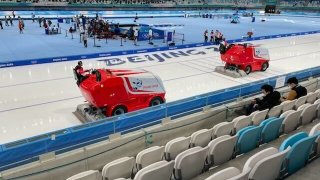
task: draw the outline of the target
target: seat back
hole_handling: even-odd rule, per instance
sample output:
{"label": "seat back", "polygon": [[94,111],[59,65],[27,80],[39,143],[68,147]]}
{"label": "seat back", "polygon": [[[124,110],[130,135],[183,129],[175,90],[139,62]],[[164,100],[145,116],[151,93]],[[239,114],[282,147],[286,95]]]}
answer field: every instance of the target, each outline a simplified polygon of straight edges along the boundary
{"label": "seat back", "polygon": [[313,121],[316,117],[316,112],[318,104],[313,104],[311,105],[310,105],[306,107],[303,110],[301,114],[301,121],[302,125],[308,124],[309,123]]}
{"label": "seat back", "polygon": [[233,135],[234,126],[233,128],[233,122],[223,122],[221,123],[220,123],[216,125],[212,128],[212,137],[213,139],[224,135]]}
{"label": "seat back", "polygon": [[174,160],[177,155],[182,152],[188,149],[189,147],[191,137],[181,137],[174,139],[168,142],[165,147],[165,158],[167,161]]}
{"label": "seat back", "polygon": [[267,108],[266,110],[260,111],[257,113],[253,115],[252,120],[252,124],[256,126],[260,125],[260,123],[264,120],[265,120],[269,110]]}
{"label": "seat back", "polygon": [[300,121],[300,116],[302,112],[301,110],[299,111],[289,110],[285,112],[279,117],[284,117],[284,121],[283,119],[282,124],[281,130],[282,132],[287,134],[291,132],[296,129],[297,129],[298,125],[299,127]]}
{"label": "seat back", "polygon": [[296,100],[294,108],[297,109],[302,105],[306,103],[307,97],[308,96],[303,96],[301,97]]}
{"label": "seat back", "polygon": [[174,161],[166,162],[168,161],[160,161],[155,163],[154,163],[144,168],[139,171],[138,172],[135,177],[134,180],[170,180],[171,178],[174,166]]}
{"label": "seat back", "polygon": [[232,159],[235,149],[237,140],[237,136],[224,135],[213,140],[208,144],[209,149],[208,158],[207,157],[208,162],[211,166],[215,165],[219,165],[224,163]]}
{"label": "seat back", "polygon": [[203,147],[208,146],[206,145],[210,142],[211,138],[211,132],[213,131],[206,129],[202,129],[200,130],[195,132],[191,135],[190,146],[192,147],[199,146]]}
{"label": "seat back", "polygon": [[292,147],[286,156],[286,158],[288,163],[285,169],[285,170],[289,175],[292,174],[300,169],[305,166],[309,158],[309,155],[311,151],[312,146],[315,141],[317,137],[318,136],[311,136],[309,137],[305,132],[301,132],[292,136],[287,139],[281,144],[280,149],[281,151],[285,149],[290,146]]}
{"label": "seat back", "polygon": [[106,180],[110,180],[118,178],[130,178],[132,173],[133,168],[135,163],[135,161],[134,157],[124,157],[119,159],[118,159],[111,162],[105,165],[102,170],[102,177]]}
{"label": "seat back", "polygon": [[289,110],[292,110],[294,107],[296,100],[290,101],[288,100],[281,103],[282,106],[283,104],[282,111],[283,112],[285,112]]}
{"label": "seat back", "polygon": [[82,172],[71,177],[67,178],[67,180],[100,180],[101,178],[99,174],[99,171],[95,170],[91,170],[83,172]]}
{"label": "seat back", "polygon": [[267,116],[268,118],[273,117],[279,117],[282,111],[283,105],[280,104],[280,105],[275,106],[271,108],[268,112]]}
{"label": "seat back", "polygon": [[316,90],[314,93],[318,94],[317,95],[317,98],[320,99],[320,89]]}
{"label": "seat back", "polygon": [[306,103],[308,103],[313,104],[317,99],[318,93],[312,92],[310,93],[308,93],[307,96]]}
{"label": "seat back", "polygon": [[315,142],[317,142],[314,145],[314,153],[315,153],[314,155],[318,157],[320,156],[320,134],[319,136],[320,130],[320,123],[316,124],[310,131],[309,136],[319,135],[316,140]]}
{"label": "seat back", "polygon": [[260,140],[260,136],[262,128],[261,126],[250,126],[241,130],[237,133],[238,138],[237,145],[237,154],[240,154],[248,152],[255,148],[259,145]]}
{"label": "seat back", "polygon": [[240,173],[240,174],[233,177],[227,180],[248,180],[249,174],[251,170],[252,169],[246,169],[241,172],[243,173]]}
{"label": "seat back", "polygon": [[231,167],[224,169],[216,173],[205,179],[206,180],[226,180],[231,178],[240,174],[240,173],[239,169],[238,169],[234,167]]}
{"label": "seat back", "polygon": [[284,118],[275,118],[277,119],[273,119],[267,122],[264,126],[261,133],[261,142],[263,143],[267,143],[279,137],[281,125]]}
{"label": "seat back", "polygon": [[176,179],[191,179],[201,173],[204,167],[205,161],[208,151],[208,147],[203,148],[198,146],[199,147],[194,147],[187,150],[181,153],[177,156],[175,160],[174,171],[174,175]]}
{"label": "seat back", "polygon": [[164,147],[162,146],[153,146],[155,147],[151,147],[140,152],[138,154],[136,158],[137,171],[149,165],[159,161],[163,159],[162,158],[164,153]]}
{"label": "seat back", "polygon": [[251,125],[252,121],[251,122],[252,117],[243,115],[244,116],[240,116],[234,119],[233,119],[232,123],[233,121],[234,129],[234,133],[236,133],[240,130]]}
{"label": "seat back", "polygon": [[249,175],[249,179],[269,180],[271,180],[278,179],[282,164],[286,155],[289,152],[290,148],[287,148],[285,151],[277,152],[274,154],[271,153],[268,155],[267,156],[261,155],[262,156],[261,160],[260,160],[253,166],[251,171]]}

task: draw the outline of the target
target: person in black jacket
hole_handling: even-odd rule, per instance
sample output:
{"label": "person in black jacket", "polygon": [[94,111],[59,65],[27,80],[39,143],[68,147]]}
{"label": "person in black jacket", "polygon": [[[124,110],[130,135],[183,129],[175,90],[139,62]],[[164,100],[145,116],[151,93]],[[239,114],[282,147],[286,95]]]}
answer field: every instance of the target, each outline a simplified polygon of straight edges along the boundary
{"label": "person in black jacket", "polygon": [[257,98],[252,101],[252,103],[248,106],[247,111],[247,115],[249,115],[253,112],[257,110],[259,110],[261,111],[266,109],[270,109],[275,106],[280,104],[280,100],[281,96],[279,92],[278,91],[274,91],[273,87],[270,85],[263,85],[261,88],[262,92],[265,96],[261,99]]}

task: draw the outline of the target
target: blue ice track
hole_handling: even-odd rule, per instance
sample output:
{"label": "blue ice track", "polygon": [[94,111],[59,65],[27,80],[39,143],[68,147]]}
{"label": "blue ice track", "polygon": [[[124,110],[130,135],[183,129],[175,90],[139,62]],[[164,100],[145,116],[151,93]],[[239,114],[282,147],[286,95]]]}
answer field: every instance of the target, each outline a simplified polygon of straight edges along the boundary
{"label": "blue ice track", "polygon": [[[69,28],[72,24],[60,23],[62,30],[62,34],[54,35],[45,35],[44,29],[39,27],[37,22],[34,23],[30,20],[25,20],[25,29],[24,34],[19,34],[17,25],[18,21],[14,21],[14,26],[5,27],[0,32],[0,52],[1,56],[0,61],[0,67],[5,67],[64,61],[93,58],[129,54],[133,54],[141,52],[150,52],[170,49],[162,40],[155,40],[153,46],[144,41],[138,42],[139,46],[134,46],[133,42],[128,40],[121,46],[121,38],[116,39],[100,40],[96,40],[96,44],[102,47],[93,47],[93,39],[89,39],[88,48],[84,48],[82,43],[80,43],[80,37],[78,33],[73,34],[73,40],[70,34],[66,37],[65,30]],[[268,39],[268,36],[282,35],[293,34],[300,35],[306,32],[317,33],[320,28],[320,16],[308,17],[292,16],[292,14],[286,14],[286,16],[262,16],[258,13],[255,15],[256,21],[252,23],[250,17],[240,17],[240,24],[231,24],[226,15],[230,15],[234,12],[228,11],[217,12],[212,19],[196,17],[183,18],[184,11],[166,11],[162,12],[156,11],[144,11],[137,14],[141,16],[148,14],[156,15],[160,16],[167,15],[172,17],[160,18],[156,17],[152,18],[139,18],[138,24],[156,25],[167,24],[172,25],[172,27],[155,27],[167,31],[171,31],[175,30],[176,34],[185,34],[185,40],[183,46],[180,37],[177,36],[176,43],[177,48],[182,48],[209,45],[204,43],[203,33],[206,29],[210,31],[218,29],[222,32],[227,40],[234,40],[241,41],[242,37],[249,31],[254,31],[253,40],[260,39]],[[110,22],[117,23],[133,23],[132,15],[136,12],[128,11],[104,12],[90,11],[85,11],[89,16],[94,17],[96,13],[106,17]],[[61,16],[66,16],[70,17],[80,13],[77,11],[35,11],[36,16],[50,16],[54,17]],[[17,16],[28,17],[32,11],[16,11]],[[0,16],[6,15],[10,15],[11,12],[2,11]],[[261,22],[261,18],[266,18],[267,22]],[[57,19],[53,19],[53,24],[57,23]],[[198,12],[191,11],[190,13],[198,14]],[[179,24],[184,26],[173,26]]]}

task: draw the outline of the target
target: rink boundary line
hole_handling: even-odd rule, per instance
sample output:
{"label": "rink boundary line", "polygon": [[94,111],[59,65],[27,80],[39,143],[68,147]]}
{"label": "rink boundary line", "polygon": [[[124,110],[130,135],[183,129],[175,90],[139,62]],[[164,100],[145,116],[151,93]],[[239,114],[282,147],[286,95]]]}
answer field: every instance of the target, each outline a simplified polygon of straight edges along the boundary
{"label": "rink boundary line", "polygon": [[[0,68],[1,68],[30,65],[39,64],[40,64],[69,61],[80,60],[99,58],[103,58],[122,55],[136,54],[152,52],[156,52],[170,50],[190,48],[214,45],[214,44],[210,42],[208,43],[195,43],[191,44],[181,45],[170,47],[164,47],[152,48],[133,50],[122,51],[118,51],[99,53],[95,53],[84,55],[62,56],[58,57],[44,58],[24,60],[18,61],[19,60],[14,61],[2,62],[0,64]],[[320,33],[320,29],[316,31],[312,31],[295,33],[282,34],[265,36],[256,37],[252,38],[246,38],[231,40],[228,41],[228,43],[233,43],[251,41],[270,39],[280,38],[285,37],[301,36],[302,35],[316,34]]]}
{"label": "rink boundary line", "polygon": [[0,86],[0,89],[5,88],[18,86],[32,84],[47,82],[66,79],[72,78],[72,76],[67,76],[69,77],[64,77],[60,78],[50,79],[38,81],[29,82],[25,83],[22,83],[10,85]]}
{"label": "rink boundary line", "polygon": [[13,108],[9,109],[1,110],[0,113],[2,113],[16,110],[23,109],[31,107],[39,106],[53,103],[60,102],[64,101],[69,100],[75,99],[82,98],[82,96],[77,96],[75,97],[62,99],[51,101],[41,103],[29,105],[20,107]]}

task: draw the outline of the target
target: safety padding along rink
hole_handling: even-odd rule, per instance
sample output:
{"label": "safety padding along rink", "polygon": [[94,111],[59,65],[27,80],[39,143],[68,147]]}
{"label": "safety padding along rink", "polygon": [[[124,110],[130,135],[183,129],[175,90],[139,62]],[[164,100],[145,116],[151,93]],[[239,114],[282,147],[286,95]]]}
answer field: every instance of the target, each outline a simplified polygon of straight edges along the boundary
{"label": "safety padding along rink", "polygon": [[33,137],[10,143],[4,144],[0,146],[0,171],[1,171],[24,164],[39,160],[39,155],[50,152],[54,152],[56,155],[91,144],[108,139],[110,135],[117,133],[125,134],[147,127],[161,123],[164,118],[169,118],[173,121],[180,117],[192,114],[193,113],[202,111],[204,107],[214,107],[234,101],[240,97],[246,97],[259,93],[261,85],[268,84],[279,87],[279,79],[282,79],[283,84],[289,78],[294,76],[301,80],[307,79],[311,77],[320,77],[320,66],[312,68],[308,69],[267,79],[246,84],[227,89],[201,95],[165,104],[135,112],[126,114],[116,117],[112,117],[94,122],[81,125]]}
{"label": "safety padding along rink", "polygon": [[[192,43],[194,44],[189,44],[174,46],[142,49],[135,50],[117,51],[101,53],[96,53],[84,55],[67,56],[59,57],[45,58],[16,61],[4,62],[0,62],[0,68],[28,65],[59,62],[86,59],[100,58],[107,57],[123,55],[134,54],[162,51],[177,49],[189,48],[196,47],[214,45],[211,43]],[[233,43],[249,41],[261,40],[285,37],[296,36],[313,34],[320,33],[320,30],[316,31],[312,31],[296,33],[282,34],[275,35],[265,36],[250,38],[237,39],[233,40],[229,40],[228,43]]]}

